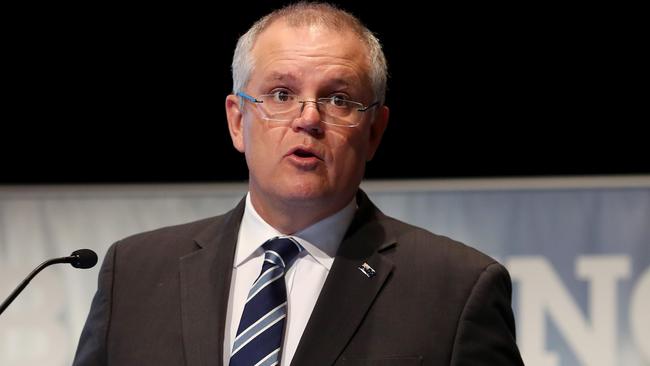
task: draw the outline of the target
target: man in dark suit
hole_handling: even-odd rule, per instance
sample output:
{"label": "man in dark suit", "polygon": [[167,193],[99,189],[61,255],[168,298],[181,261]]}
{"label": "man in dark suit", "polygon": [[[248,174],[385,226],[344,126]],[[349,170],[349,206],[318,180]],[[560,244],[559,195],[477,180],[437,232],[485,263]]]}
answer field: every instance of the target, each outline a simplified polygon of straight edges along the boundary
{"label": "man in dark suit", "polygon": [[221,216],[132,236],[110,247],[100,273],[99,284],[75,359],[75,365],[404,365],[523,365],[515,341],[514,320],[510,305],[511,285],[507,271],[494,260],[462,244],[383,215],[359,188],[366,162],[373,157],[388,122],[388,109],[383,103],[386,85],[386,62],[378,40],[352,15],[328,5],[299,3],[276,11],[258,21],[238,42],[233,62],[233,94],[225,98],[228,123],[234,147],[244,153],[249,169],[249,193],[235,209]]}

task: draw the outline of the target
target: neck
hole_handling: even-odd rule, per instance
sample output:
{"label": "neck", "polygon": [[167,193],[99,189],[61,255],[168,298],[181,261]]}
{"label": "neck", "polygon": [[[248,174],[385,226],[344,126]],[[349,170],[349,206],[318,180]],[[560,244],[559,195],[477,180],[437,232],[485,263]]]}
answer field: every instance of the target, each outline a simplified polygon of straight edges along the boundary
{"label": "neck", "polygon": [[289,235],[300,231],[320,221],[344,208],[350,201],[353,197],[336,204],[332,204],[331,200],[322,200],[326,202],[305,202],[304,200],[296,202],[287,202],[284,200],[263,199],[251,191],[251,203],[259,215],[263,219],[270,225],[283,234]]}

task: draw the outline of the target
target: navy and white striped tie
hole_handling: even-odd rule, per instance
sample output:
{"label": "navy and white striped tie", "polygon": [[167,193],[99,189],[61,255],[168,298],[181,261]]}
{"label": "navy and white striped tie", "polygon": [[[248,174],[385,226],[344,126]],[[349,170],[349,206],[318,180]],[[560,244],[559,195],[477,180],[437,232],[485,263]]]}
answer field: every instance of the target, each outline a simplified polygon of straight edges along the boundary
{"label": "navy and white striped tie", "polygon": [[262,366],[279,365],[285,321],[287,314],[287,298],[285,280],[285,272],[295,260],[297,256],[303,249],[292,237],[276,237],[265,242],[262,246],[265,251],[265,257],[260,275],[253,284],[247,299],[232,350],[229,366]]}

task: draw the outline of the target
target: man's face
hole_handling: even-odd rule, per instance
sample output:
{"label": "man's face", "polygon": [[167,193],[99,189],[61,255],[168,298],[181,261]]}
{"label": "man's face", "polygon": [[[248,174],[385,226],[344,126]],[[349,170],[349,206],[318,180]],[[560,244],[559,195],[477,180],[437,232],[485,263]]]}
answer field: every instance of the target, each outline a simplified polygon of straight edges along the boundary
{"label": "man's face", "polygon": [[[245,155],[250,175],[249,186],[253,202],[265,200],[288,206],[315,208],[325,216],[337,211],[352,199],[363,176],[366,161],[370,160],[376,151],[388,119],[388,110],[385,106],[372,108],[365,112],[360,124],[355,127],[334,126],[321,122],[321,109],[314,103],[306,103],[300,116],[291,121],[279,123],[265,120],[258,106],[248,101],[241,105],[239,98],[231,95],[226,104],[230,130],[234,146]],[[339,96],[368,105],[375,102],[368,74],[367,48],[353,33],[332,31],[323,27],[289,27],[282,21],[276,21],[260,34],[253,48],[254,67],[247,86],[242,91],[253,97],[283,91],[301,96],[300,100],[313,100],[323,97]]]}

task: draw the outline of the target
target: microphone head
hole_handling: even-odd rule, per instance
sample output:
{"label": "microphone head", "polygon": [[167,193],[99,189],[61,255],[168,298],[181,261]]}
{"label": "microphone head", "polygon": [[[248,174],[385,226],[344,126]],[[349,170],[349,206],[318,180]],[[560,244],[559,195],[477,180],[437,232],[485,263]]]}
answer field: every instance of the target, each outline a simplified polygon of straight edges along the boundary
{"label": "microphone head", "polygon": [[80,249],[73,252],[70,257],[73,259],[69,262],[73,267],[78,268],[86,269],[91,268],[97,263],[98,259],[97,254],[93,251],[89,249]]}

